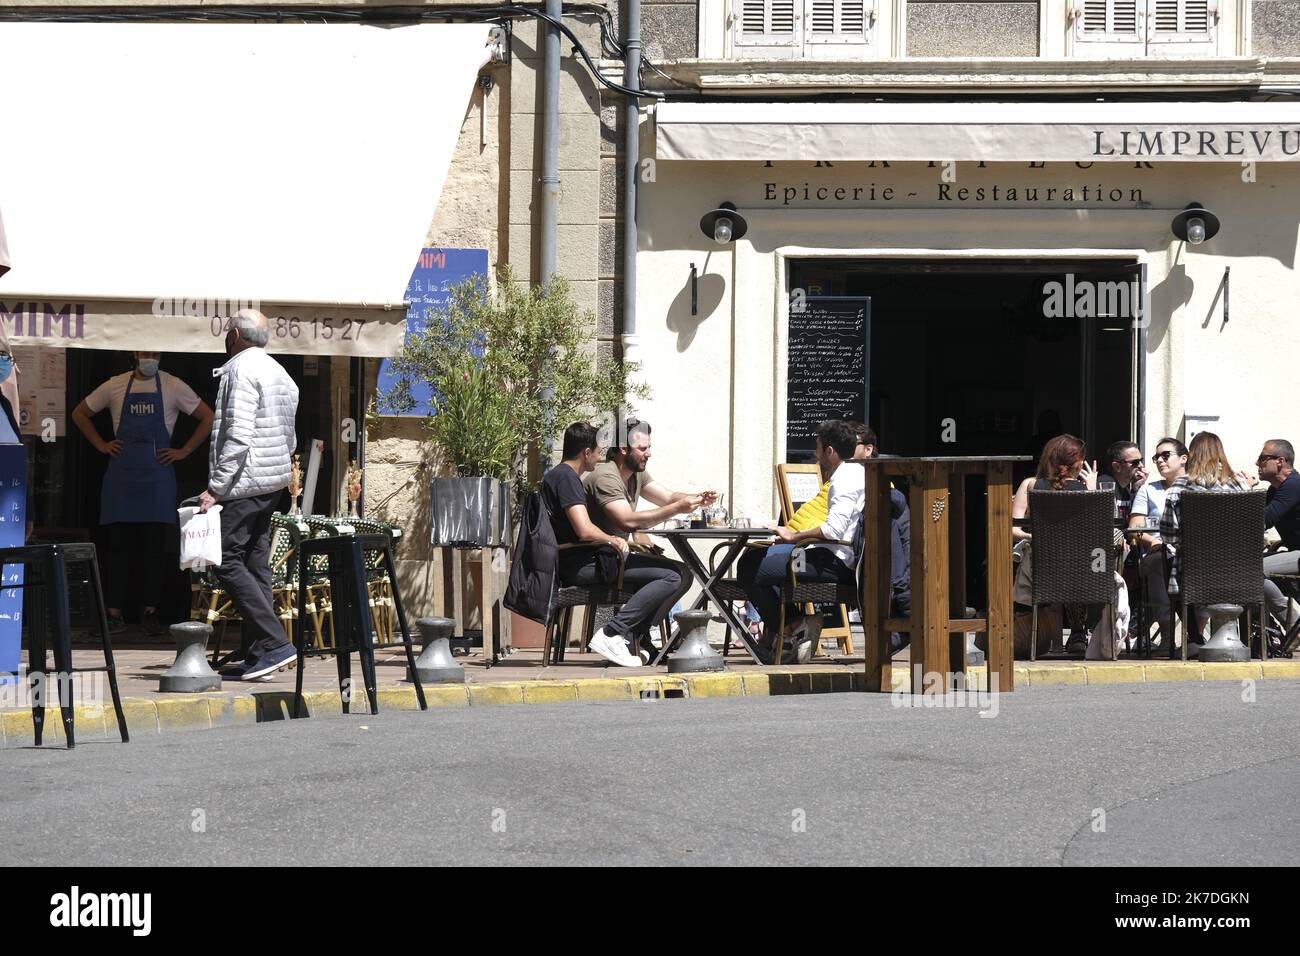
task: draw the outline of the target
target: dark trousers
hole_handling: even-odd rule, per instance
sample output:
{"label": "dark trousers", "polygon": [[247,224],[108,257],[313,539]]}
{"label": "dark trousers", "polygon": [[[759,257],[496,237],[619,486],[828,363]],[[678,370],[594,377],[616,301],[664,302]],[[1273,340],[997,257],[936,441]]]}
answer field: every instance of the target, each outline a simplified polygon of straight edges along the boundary
{"label": "dark trousers", "polygon": [[[632,593],[631,599],[621,607],[605,628],[610,632],[637,641],[659,624],[690,588],[692,577],[688,569],[681,563],[667,558],[633,553],[626,558],[623,580],[623,590]],[[584,586],[601,582],[598,563],[593,559],[575,568],[562,571],[563,583]]]}
{"label": "dark trousers", "polygon": [[130,597],[137,598],[141,608],[160,608],[169,526],[158,522],[116,522],[106,526],[108,551],[106,594],[107,606],[121,610]]}
{"label": "dark trousers", "polygon": [[248,660],[253,660],[289,643],[281,623],[274,611],[269,557],[271,517],[283,492],[221,501],[222,563],[216,569],[216,574],[223,588],[230,594],[241,617],[242,646],[246,647]]}
{"label": "dark trousers", "polygon": [[[794,544],[779,544],[763,549],[747,549],[738,562],[737,577],[765,624],[774,629],[778,626],[781,602],[780,597],[781,586],[789,580],[787,569]],[[854,572],[827,548],[809,547],[804,550],[804,569],[796,574],[798,581],[854,583]],[[792,613],[787,609],[787,621]]]}

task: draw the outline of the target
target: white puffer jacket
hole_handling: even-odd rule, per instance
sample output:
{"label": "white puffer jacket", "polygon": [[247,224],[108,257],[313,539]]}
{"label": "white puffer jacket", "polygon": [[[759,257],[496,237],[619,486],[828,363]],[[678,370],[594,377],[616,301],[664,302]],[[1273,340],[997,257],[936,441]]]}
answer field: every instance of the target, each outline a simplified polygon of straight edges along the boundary
{"label": "white puffer jacket", "polygon": [[299,394],[298,387],[281,365],[262,348],[252,347],[239,352],[213,374],[221,378],[214,411],[208,489],[219,500],[248,497],[280,491],[288,486],[291,475],[291,458],[297,446],[295,423]]}

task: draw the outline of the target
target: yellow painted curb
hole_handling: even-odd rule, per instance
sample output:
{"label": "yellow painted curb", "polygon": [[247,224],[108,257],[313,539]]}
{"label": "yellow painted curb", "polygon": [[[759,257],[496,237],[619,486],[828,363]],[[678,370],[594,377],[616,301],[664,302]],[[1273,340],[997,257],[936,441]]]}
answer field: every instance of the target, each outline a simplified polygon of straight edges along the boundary
{"label": "yellow painted curb", "polygon": [[578,701],[622,701],[631,699],[630,687],[626,681],[608,678],[575,681]]}
{"label": "yellow painted curb", "polygon": [[1145,679],[1144,668],[1140,665],[1135,666],[1111,664],[1092,664],[1084,666],[1087,683],[1103,685],[1128,684],[1144,683]]}
{"label": "yellow painted curb", "polygon": [[1300,660],[1279,660],[1266,662],[1263,667],[1263,674],[1265,678],[1300,678]]}
{"label": "yellow painted curb", "polygon": [[507,704],[519,704],[524,702],[522,683],[512,682],[495,684],[468,684],[470,705]]}
{"label": "yellow painted curb", "polygon": [[1148,664],[1144,666],[1145,678],[1148,683],[1162,682],[1177,682],[1200,681],[1204,679],[1203,666],[1196,662],[1174,662],[1158,664]]}
{"label": "yellow painted curb", "polygon": [[693,698],[737,697],[746,695],[741,675],[728,673],[692,675],[687,682],[689,696]]}
{"label": "yellow painted curb", "polygon": [[207,700],[202,698],[164,698],[155,701],[159,730],[172,729],[210,729],[211,723]]}
{"label": "yellow painted curb", "polygon": [[523,702],[527,704],[573,703],[578,701],[577,685],[573,682],[547,681],[523,683]]}
{"label": "yellow painted curb", "polygon": [[1259,662],[1225,662],[1221,663],[1203,663],[1203,680],[1259,680],[1263,678],[1263,673]]}
{"label": "yellow painted curb", "polygon": [[1081,685],[1087,683],[1087,675],[1082,667],[1032,667],[1028,669],[1029,687],[1050,686]]}
{"label": "yellow painted curb", "polygon": [[377,688],[377,699],[379,708],[381,712],[387,709],[406,711],[419,710],[419,704],[413,685],[412,687],[390,688]]}
{"label": "yellow painted curb", "polygon": [[151,700],[139,698],[128,698],[123,700],[123,710],[129,732],[133,737],[137,734],[151,734],[159,732],[159,727],[155,702]]}
{"label": "yellow painted curb", "polygon": [[433,685],[424,687],[426,702],[429,708],[442,707],[462,707],[469,706],[470,701],[467,685]]}
{"label": "yellow painted curb", "polygon": [[745,696],[770,696],[770,687],[769,674],[758,672],[756,673],[746,673],[742,675],[742,686]]}

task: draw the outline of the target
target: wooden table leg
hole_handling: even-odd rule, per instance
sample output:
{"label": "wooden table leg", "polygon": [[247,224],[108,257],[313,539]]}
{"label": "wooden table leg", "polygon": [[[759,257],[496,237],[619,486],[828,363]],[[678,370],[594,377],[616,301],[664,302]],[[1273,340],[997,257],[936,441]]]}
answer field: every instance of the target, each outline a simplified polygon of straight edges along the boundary
{"label": "wooden table leg", "polygon": [[987,525],[988,611],[987,630],[988,640],[987,669],[990,691],[1011,692],[1014,688],[1013,676],[1012,537],[1012,522],[1011,511],[1013,491],[1011,465],[1007,462],[990,462],[987,475]]}
{"label": "wooden table leg", "polygon": [[891,646],[889,631],[884,625],[890,609],[891,543],[889,480],[881,467],[867,467],[863,518],[864,522],[864,538],[861,604],[867,692],[892,692]]}
{"label": "wooden table leg", "polygon": [[911,495],[912,605],[911,658],[913,692],[922,690],[926,679],[941,680],[946,688],[949,665],[948,636],[949,587],[948,552],[948,492],[949,470],[943,462],[925,462],[922,481],[913,486]]}

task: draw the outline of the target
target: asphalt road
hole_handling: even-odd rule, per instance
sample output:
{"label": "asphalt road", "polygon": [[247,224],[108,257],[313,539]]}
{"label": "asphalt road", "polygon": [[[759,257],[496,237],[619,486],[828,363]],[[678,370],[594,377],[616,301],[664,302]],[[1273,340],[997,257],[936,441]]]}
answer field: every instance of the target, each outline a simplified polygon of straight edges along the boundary
{"label": "asphalt road", "polygon": [[71,865],[350,864],[980,864],[1291,865],[1297,856],[1300,682],[1260,681],[1248,703],[1238,682],[1024,690],[999,699],[997,712],[971,707],[899,708],[890,697],[859,695],[488,707],[332,718],[82,744],[72,753],[52,748],[0,752],[0,837],[6,863]]}

